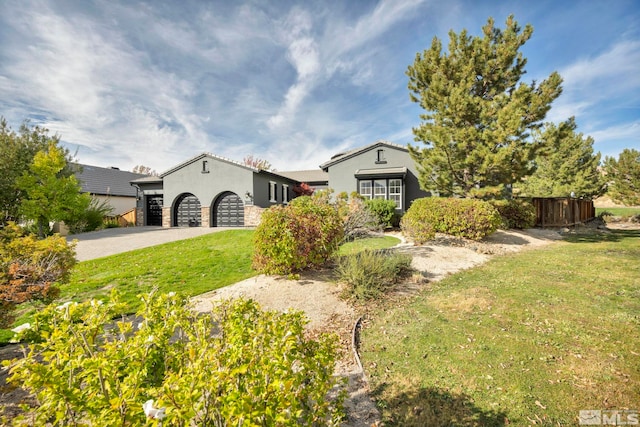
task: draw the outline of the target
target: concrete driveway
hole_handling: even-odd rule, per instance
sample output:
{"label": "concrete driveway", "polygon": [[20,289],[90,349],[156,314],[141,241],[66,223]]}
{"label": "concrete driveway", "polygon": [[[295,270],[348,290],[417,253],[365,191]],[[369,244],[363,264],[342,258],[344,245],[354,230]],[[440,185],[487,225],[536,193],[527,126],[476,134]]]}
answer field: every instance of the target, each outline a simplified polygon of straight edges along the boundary
{"label": "concrete driveway", "polygon": [[232,229],[221,227],[175,227],[167,228],[151,226],[138,227],[114,228],[68,236],[67,241],[77,241],[76,252],[78,261],[84,261],[133,250],[157,245],[169,242],[191,238],[210,233]]}

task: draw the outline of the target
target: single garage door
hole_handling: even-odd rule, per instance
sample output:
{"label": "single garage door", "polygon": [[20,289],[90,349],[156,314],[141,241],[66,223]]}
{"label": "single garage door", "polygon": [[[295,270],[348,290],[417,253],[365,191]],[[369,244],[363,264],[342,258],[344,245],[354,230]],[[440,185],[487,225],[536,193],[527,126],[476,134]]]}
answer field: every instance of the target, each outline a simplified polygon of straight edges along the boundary
{"label": "single garage door", "polygon": [[146,213],[147,211],[146,222],[146,226],[162,226],[162,214],[163,196],[155,196],[147,196],[146,201],[147,199]]}
{"label": "single garage door", "polygon": [[187,193],[180,196],[176,202],[174,216],[174,226],[183,227],[192,226],[190,227],[201,226],[201,205],[199,199],[192,194]]}
{"label": "single garage door", "polygon": [[233,227],[244,226],[244,204],[240,197],[234,193],[228,192],[221,195],[216,202],[214,206],[214,226],[219,227]]}

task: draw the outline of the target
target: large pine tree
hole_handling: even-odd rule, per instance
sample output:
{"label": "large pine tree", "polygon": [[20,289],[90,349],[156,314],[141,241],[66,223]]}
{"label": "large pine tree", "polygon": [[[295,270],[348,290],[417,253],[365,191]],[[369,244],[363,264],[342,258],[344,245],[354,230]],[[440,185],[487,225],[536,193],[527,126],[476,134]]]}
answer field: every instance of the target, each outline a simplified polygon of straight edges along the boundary
{"label": "large pine tree", "polygon": [[511,15],[506,21],[506,28],[502,30],[494,26],[494,21],[491,17],[483,28],[483,37],[470,37],[464,29],[459,35],[450,30],[449,53],[443,53],[441,40],[434,38],[430,49],[417,54],[414,64],[408,67],[410,97],[426,111],[421,117],[423,123],[414,130],[415,139],[427,145],[423,148],[410,146],[410,152],[419,167],[421,187],[428,191],[435,191],[442,195],[454,195],[470,197],[491,197],[499,195],[507,184],[511,184],[532,173],[532,161],[538,146],[530,138],[530,130],[540,127],[552,103],[561,93],[561,76],[555,72],[538,85],[535,81],[530,84],[520,83],[527,62],[519,50],[531,36],[533,29],[529,24],[522,30]]}
{"label": "large pine tree", "polygon": [[571,118],[557,126],[552,123],[547,124],[542,132],[536,132],[535,140],[540,141],[543,145],[534,162],[536,169],[534,173],[517,186],[519,195],[531,197],[565,197],[572,196],[590,199],[602,194],[604,189],[604,179],[598,168],[602,156],[599,152],[594,154],[593,147],[594,140],[590,136],[585,137],[582,133],[576,133],[575,117]]}

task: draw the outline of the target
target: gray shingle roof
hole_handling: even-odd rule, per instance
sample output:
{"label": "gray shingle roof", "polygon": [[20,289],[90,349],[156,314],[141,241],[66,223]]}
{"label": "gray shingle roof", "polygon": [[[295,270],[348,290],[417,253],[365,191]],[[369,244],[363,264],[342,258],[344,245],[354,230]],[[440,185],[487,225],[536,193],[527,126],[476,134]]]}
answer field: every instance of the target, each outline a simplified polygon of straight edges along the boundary
{"label": "gray shingle roof", "polygon": [[327,183],[329,178],[327,173],[320,169],[314,170],[288,171],[275,172],[278,174],[285,177],[298,182],[311,183]]}
{"label": "gray shingle roof", "polygon": [[125,196],[136,197],[136,189],[130,185],[130,181],[149,176],[147,175],[124,171],[114,168],[106,168],[88,165],[79,164],[80,170],[75,174],[82,187],[82,192],[86,192],[97,195]]}

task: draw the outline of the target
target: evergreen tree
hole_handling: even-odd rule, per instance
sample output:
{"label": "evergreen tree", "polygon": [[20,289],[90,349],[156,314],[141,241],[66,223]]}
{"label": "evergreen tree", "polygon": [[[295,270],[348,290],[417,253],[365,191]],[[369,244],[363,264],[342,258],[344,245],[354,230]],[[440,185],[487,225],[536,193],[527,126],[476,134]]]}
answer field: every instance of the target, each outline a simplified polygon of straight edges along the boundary
{"label": "evergreen tree", "polygon": [[549,122],[542,131],[536,133],[535,139],[540,141],[543,145],[534,162],[536,169],[534,173],[517,185],[518,195],[530,197],[567,197],[571,195],[578,197],[590,199],[601,195],[604,190],[604,178],[598,169],[601,156],[599,152],[594,154],[593,147],[594,140],[590,136],[585,137],[582,133],[576,133],[575,117],[571,118],[557,126]]}
{"label": "evergreen tree", "polygon": [[606,157],[604,163],[608,189],[607,191],[613,201],[629,206],[640,205],[640,151],[633,149],[624,149],[620,154],[618,160],[612,157]]}
{"label": "evergreen tree", "polygon": [[502,30],[494,26],[494,21],[491,17],[483,28],[483,37],[470,37],[464,29],[459,35],[450,30],[449,53],[443,53],[441,40],[434,38],[430,49],[417,54],[414,64],[408,67],[410,99],[419,103],[426,113],[421,115],[423,123],[414,130],[415,140],[426,144],[426,148],[409,147],[411,155],[418,165],[421,187],[427,191],[435,191],[443,195],[455,195],[473,197],[493,197],[499,195],[507,184],[511,184],[532,173],[532,161],[539,146],[529,139],[529,131],[540,127],[552,103],[561,93],[562,78],[555,72],[538,85],[535,81],[530,84],[520,83],[527,62],[519,50],[532,35],[533,28],[528,24],[523,31],[511,15],[506,21],[506,28]]}

